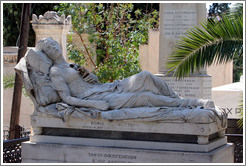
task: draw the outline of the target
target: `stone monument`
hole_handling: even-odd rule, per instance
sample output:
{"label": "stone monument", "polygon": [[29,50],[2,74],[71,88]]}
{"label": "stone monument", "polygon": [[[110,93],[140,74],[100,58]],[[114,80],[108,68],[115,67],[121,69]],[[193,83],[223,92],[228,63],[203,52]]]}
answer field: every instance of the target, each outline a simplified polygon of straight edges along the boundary
{"label": "stone monument", "polygon": [[171,52],[180,36],[183,36],[189,28],[195,25],[199,26],[199,22],[206,18],[206,4],[204,3],[165,3],[160,3],[160,20],[159,31],[149,30],[149,45],[144,45],[140,47],[140,63],[143,70],[147,70],[161,78],[165,80],[180,96],[188,98],[204,98],[211,99],[211,92],[212,84],[211,77],[207,73],[206,68],[182,80],[177,81],[170,76],[166,75],[167,71],[165,70],[167,58],[170,56]]}
{"label": "stone monument", "polygon": [[82,66],[67,63],[62,54],[62,50],[58,43],[51,38],[46,38],[39,41],[36,48],[30,49],[15,67],[15,70],[22,75],[23,82],[27,92],[35,106],[35,110],[31,117],[31,123],[33,131],[29,142],[22,143],[22,162],[25,163],[63,163],[125,163],[129,162],[138,163],[181,163],[188,162],[205,163],[218,162],[222,163],[233,162],[233,145],[227,143],[227,139],[225,135],[225,131],[227,124],[227,117],[215,108],[213,101],[202,99],[186,99],[181,97],[161,79],[145,71],[124,79],[110,83],[102,84],[98,83],[97,77],[88,70]]}
{"label": "stone monument", "polygon": [[[43,38],[47,37],[51,37],[57,41],[60,44],[63,51],[63,55],[66,56],[67,54],[66,49],[66,42],[67,42],[66,38],[72,25],[71,22],[71,18],[70,14],[66,19],[65,16],[65,15],[58,16],[57,12],[53,11],[47,11],[44,15],[40,15],[38,18],[34,13],[32,16],[32,28],[34,29],[36,36],[36,43]],[[67,59],[67,57],[63,57],[66,59]]]}

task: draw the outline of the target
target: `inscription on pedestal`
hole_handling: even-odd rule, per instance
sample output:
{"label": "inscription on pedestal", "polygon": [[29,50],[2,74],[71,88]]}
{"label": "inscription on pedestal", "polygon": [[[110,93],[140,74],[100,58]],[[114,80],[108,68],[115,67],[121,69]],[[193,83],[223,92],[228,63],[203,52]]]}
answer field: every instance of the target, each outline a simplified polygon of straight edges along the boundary
{"label": "inscription on pedestal", "polygon": [[[109,127],[107,123],[106,125],[105,123],[101,121],[98,121],[94,120],[96,121],[90,121],[82,126],[80,127],[83,129],[104,129]],[[118,122],[114,123],[114,127],[118,128],[127,129],[128,129],[132,128],[137,127],[140,125],[136,123],[126,122],[119,122],[117,123]]]}
{"label": "inscription on pedestal", "polygon": [[166,37],[175,39],[175,40],[179,38],[179,36],[181,36],[185,35],[187,30],[191,27],[197,24],[197,14],[193,9],[187,10],[188,9],[183,9],[180,11],[174,11],[171,9],[166,8],[163,14],[163,26],[162,24],[164,34]]}
{"label": "inscription on pedestal", "polygon": [[135,161],[136,161],[137,157],[136,155],[125,154],[109,153],[92,153],[88,152],[88,159],[90,159],[92,163],[131,163]]}
{"label": "inscription on pedestal", "polygon": [[211,77],[209,76],[205,77],[189,77],[179,80],[175,80],[174,78],[170,77],[159,77],[161,78],[172,88],[182,97],[186,98],[190,98],[194,99],[196,98],[211,99],[212,93],[211,88]]}
{"label": "inscription on pedestal", "polygon": [[[168,71],[166,68],[166,63],[174,48],[181,36],[185,36],[190,28],[195,26],[199,26],[199,22],[203,19],[206,19],[206,4],[204,3],[199,3],[201,4],[195,3],[161,3],[160,6],[160,24],[159,53],[159,65],[158,67],[159,73],[164,74]],[[156,65],[154,64],[149,64],[152,65]]]}

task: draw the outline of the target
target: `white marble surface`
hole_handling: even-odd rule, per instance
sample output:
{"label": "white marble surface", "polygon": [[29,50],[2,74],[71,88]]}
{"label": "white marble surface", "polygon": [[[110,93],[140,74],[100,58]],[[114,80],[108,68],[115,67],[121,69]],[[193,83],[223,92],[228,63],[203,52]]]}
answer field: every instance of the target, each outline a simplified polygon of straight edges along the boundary
{"label": "white marble surface", "polygon": [[91,146],[100,147],[112,147],[125,148],[136,149],[169,150],[181,151],[194,152],[208,152],[224,145],[227,143],[227,137],[219,138],[216,139],[212,141],[205,145],[201,145],[193,143],[185,143],[163,142],[144,141],[130,140],[104,139],[94,138],[90,138],[78,137],[80,138],[72,137],[57,136],[37,135],[33,135],[30,137],[30,141],[34,143],[54,143],[58,144],[79,145]]}
{"label": "white marble surface", "polygon": [[227,144],[221,147],[211,151],[207,153],[195,152],[176,151],[156,150],[150,150],[122,148],[101,147],[87,146],[71,145],[65,144],[43,143],[24,142],[22,145],[23,154],[22,152],[22,163],[33,163],[31,162],[39,163],[233,163],[234,159],[233,153],[234,149],[232,144]]}
{"label": "white marble surface", "polygon": [[217,122],[207,123],[209,124],[190,123],[176,122],[178,123],[172,122],[162,122],[164,123],[156,122],[138,122],[130,121],[114,120],[112,121],[100,119],[86,119],[82,120],[78,118],[71,118],[65,123],[59,118],[48,117],[32,116],[31,119],[31,125],[34,127],[46,127],[63,128],[86,129],[97,130],[118,131],[141,132],[150,133],[148,132],[155,133],[178,134],[197,135],[201,135],[208,136],[212,134],[225,129],[226,128],[218,128]]}

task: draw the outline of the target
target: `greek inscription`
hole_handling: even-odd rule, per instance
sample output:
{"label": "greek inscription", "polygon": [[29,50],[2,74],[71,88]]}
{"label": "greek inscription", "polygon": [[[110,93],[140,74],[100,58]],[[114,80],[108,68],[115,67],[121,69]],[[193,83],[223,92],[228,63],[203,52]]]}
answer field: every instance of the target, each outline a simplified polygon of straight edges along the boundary
{"label": "greek inscription", "polygon": [[102,153],[88,153],[88,157],[90,157],[92,162],[95,163],[127,163],[134,162],[132,161],[137,159],[138,158],[134,155],[124,154],[118,154]]}
{"label": "greek inscription", "polygon": [[220,110],[227,114],[235,114],[233,113],[237,114],[240,114],[242,110],[242,108],[225,108],[219,107]]}
{"label": "greek inscription", "polygon": [[186,11],[188,10],[180,11],[169,11],[166,9],[167,11],[164,12],[163,24],[162,26],[164,31],[165,36],[175,38],[173,39],[178,39],[179,36],[182,36],[186,34],[186,30],[190,29],[188,28],[197,24],[197,19],[196,12],[194,11]]}
{"label": "greek inscription", "polygon": [[91,121],[91,125],[98,125],[96,126],[100,125],[101,126],[105,124],[103,122],[99,122]]}
{"label": "greek inscription", "polygon": [[82,126],[83,128],[88,129],[100,129],[104,127],[104,122],[91,121],[89,124]]}
{"label": "greek inscription", "polygon": [[137,125],[133,123],[132,123],[118,123],[118,126],[123,127],[133,127]]}

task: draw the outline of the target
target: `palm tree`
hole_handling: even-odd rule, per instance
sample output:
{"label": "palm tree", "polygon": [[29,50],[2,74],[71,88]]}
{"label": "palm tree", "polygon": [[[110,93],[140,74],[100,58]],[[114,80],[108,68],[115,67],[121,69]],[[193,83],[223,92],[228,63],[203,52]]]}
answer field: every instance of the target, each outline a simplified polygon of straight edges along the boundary
{"label": "palm tree", "polygon": [[187,76],[191,73],[193,73],[204,67],[209,66],[213,63],[217,64],[221,63],[225,63],[232,60],[237,56],[242,59],[243,53],[243,14],[237,14],[235,15],[226,15],[222,16],[220,20],[212,21],[203,21],[201,24],[202,28],[194,27],[187,31],[187,35],[182,37],[181,37],[168,60],[167,64],[167,68],[169,73],[173,72],[173,76],[177,78],[181,78]]}

